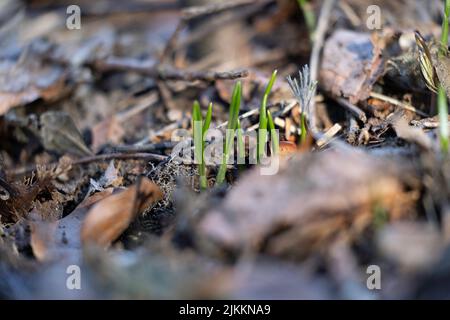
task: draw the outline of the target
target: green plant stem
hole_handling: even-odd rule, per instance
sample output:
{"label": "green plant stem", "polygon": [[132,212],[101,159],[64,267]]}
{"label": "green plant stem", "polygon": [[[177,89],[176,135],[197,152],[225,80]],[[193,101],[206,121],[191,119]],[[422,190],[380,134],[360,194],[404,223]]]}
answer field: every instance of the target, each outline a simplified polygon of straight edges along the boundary
{"label": "green plant stem", "polygon": [[232,100],[230,106],[229,119],[226,133],[225,144],[225,149],[224,149],[222,162],[220,165],[218,173],[216,179],[216,185],[221,185],[225,181],[225,177],[227,168],[227,160],[229,159],[231,150],[232,144],[234,140],[234,134],[237,127],[241,98],[241,88],[242,86],[240,81],[238,81],[235,86],[233,91]]}
{"label": "green plant stem", "polygon": [[447,98],[446,93],[444,88],[440,84],[438,91],[438,102],[439,124],[440,139],[441,149],[444,155],[448,153],[449,141],[448,115],[448,109]]}
{"label": "green plant stem", "polygon": [[203,133],[204,133],[203,121],[200,108],[198,101],[195,101],[193,105],[192,118],[192,123],[194,143],[194,160],[199,163],[199,167],[200,189],[204,190],[207,188],[206,167],[204,161],[204,141]]}
{"label": "green plant stem", "polygon": [[[238,152],[238,159],[242,159],[245,160],[245,145],[243,135],[243,131],[239,120],[238,118],[237,125],[237,134]],[[238,164],[240,170],[241,170],[245,167],[241,164]]]}
{"label": "green plant stem", "polygon": [[209,129],[212,117],[212,109],[213,105],[211,102],[208,107],[207,114],[206,114],[202,130],[203,135],[205,135],[208,130]]}
{"label": "green plant stem", "polygon": [[268,122],[269,130],[270,128],[272,147],[272,156],[278,155],[279,151],[279,139],[274,123],[273,118],[269,110],[267,112]]}
{"label": "green plant stem", "polygon": [[439,53],[442,56],[446,55],[448,42],[449,26],[450,5],[450,0],[446,0],[445,2],[445,6],[444,17],[442,24],[441,43],[441,49]]}
{"label": "green plant stem", "polygon": [[[442,152],[446,155],[448,153],[449,141],[448,114],[448,109],[447,98],[446,93],[444,88],[440,85],[438,89],[438,103],[439,125],[439,129],[441,148]],[[448,43],[449,26],[450,4],[450,0],[445,0],[445,6],[444,17],[442,25],[441,46],[438,54],[442,57],[446,55]]]}
{"label": "green plant stem", "polygon": [[267,127],[268,123],[267,116],[267,105],[268,99],[277,75],[277,70],[274,70],[268,84],[267,85],[263,97],[260,108],[259,125],[259,129],[257,145],[257,160],[259,163],[265,152],[265,143],[267,139]]}
{"label": "green plant stem", "polygon": [[302,110],[300,118],[301,124],[301,130],[300,143],[303,144],[306,140],[307,133],[306,126],[306,117],[304,112]]}

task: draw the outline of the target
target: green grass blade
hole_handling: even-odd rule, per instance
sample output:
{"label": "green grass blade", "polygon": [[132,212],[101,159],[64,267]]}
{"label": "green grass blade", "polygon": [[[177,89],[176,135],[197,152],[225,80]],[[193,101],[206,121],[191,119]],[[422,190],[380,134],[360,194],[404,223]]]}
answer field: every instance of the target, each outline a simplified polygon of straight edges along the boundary
{"label": "green grass blade", "polygon": [[[449,146],[449,139],[448,116],[448,109],[447,98],[446,93],[444,88],[440,84],[438,91],[438,97],[437,101],[438,105],[439,125],[439,131],[441,147],[441,150],[444,155],[447,155]],[[441,43],[441,47],[439,53],[440,56],[445,56],[447,51],[448,43],[449,24],[450,6],[450,0],[445,0],[445,6],[444,17],[442,25]]]}
{"label": "green grass blade", "polygon": [[272,151],[272,155],[277,155],[279,152],[279,139],[274,123],[273,118],[270,111],[268,109],[267,114],[268,120],[268,124],[270,131],[271,135]]}
{"label": "green grass blade", "polygon": [[449,139],[448,116],[448,108],[446,92],[442,86],[439,86],[438,95],[438,103],[439,125],[439,129],[441,148],[442,152],[446,155],[448,153],[449,143]]}
{"label": "green grass blade", "polygon": [[207,185],[206,174],[206,167],[204,161],[204,150],[202,118],[200,106],[198,101],[194,101],[192,115],[192,122],[194,145],[194,159],[199,165],[200,187],[202,189],[206,189]]}
{"label": "green grass blade", "polygon": [[201,121],[202,119],[200,106],[198,101],[196,99],[193,104],[192,119],[195,121]]}
{"label": "green grass blade", "polygon": [[276,79],[277,74],[277,70],[274,70],[268,84],[267,84],[263,97],[260,108],[260,116],[259,129],[267,129],[267,101],[274,83]]}
{"label": "green grass blade", "polygon": [[216,185],[220,185],[224,182],[227,168],[227,161],[230,155],[232,144],[234,140],[234,131],[236,130],[237,126],[238,119],[241,100],[241,94],[242,86],[239,80],[234,87],[230,109],[228,124],[225,141],[225,145],[222,162],[219,169],[216,179]]}
{"label": "green grass blade", "polygon": [[259,123],[259,127],[258,142],[257,151],[258,149],[257,155],[258,163],[264,154],[265,148],[265,142],[267,138],[266,134],[268,121],[267,120],[267,106],[268,98],[274,83],[276,79],[277,74],[277,70],[274,70],[268,84],[267,84],[261,104],[260,108]]}
{"label": "green grass blade", "polygon": [[244,159],[245,157],[245,145],[243,137],[243,133],[239,119],[238,118],[237,124],[237,128],[238,132],[237,135],[238,151],[238,155],[240,159]]}
{"label": "green grass blade", "polygon": [[203,125],[203,133],[204,135],[207,131],[209,129],[212,117],[212,109],[213,105],[211,102],[208,107],[207,113],[205,117],[205,119]]}
{"label": "green grass blade", "polygon": [[440,55],[443,56],[446,54],[448,43],[449,26],[450,6],[450,0],[446,0],[445,3],[444,18],[442,24],[441,42]]}
{"label": "green grass blade", "polygon": [[[194,101],[193,105],[192,116],[192,126],[194,142],[194,147],[198,146],[197,145],[197,142],[200,142],[200,146],[202,145],[201,140],[202,142],[202,127],[203,121],[201,113],[200,105],[199,105],[198,101]],[[197,148],[196,147],[196,152],[197,150],[201,148]]]}
{"label": "green grass blade", "polygon": [[235,130],[237,126],[237,122],[240,106],[242,85],[240,81],[238,81],[235,86],[233,91],[232,100],[230,105],[229,118],[228,125],[228,129]]}
{"label": "green grass blade", "polygon": [[204,160],[205,159],[202,159],[202,163],[199,166],[200,185],[200,189],[202,190],[206,190],[208,186],[208,184],[206,174],[206,166]]}
{"label": "green grass blade", "polygon": [[[207,189],[208,186],[206,174],[206,165],[204,157],[205,142],[206,141],[202,140],[202,160],[199,167],[200,181],[200,188],[203,190]],[[208,107],[207,113],[205,117],[205,119],[203,123],[202,134],[203,139],[205,139],[205,136],[210,126],[211,121],[212,117],[212,103],[210,103]]]}
{"label": "green grass blade", "polygon": [[274,70],[269,81],[268,85],[266,87],[264,95],[267,96],[269,95],[272,89],[272,88],[277,76],[277,70]]}

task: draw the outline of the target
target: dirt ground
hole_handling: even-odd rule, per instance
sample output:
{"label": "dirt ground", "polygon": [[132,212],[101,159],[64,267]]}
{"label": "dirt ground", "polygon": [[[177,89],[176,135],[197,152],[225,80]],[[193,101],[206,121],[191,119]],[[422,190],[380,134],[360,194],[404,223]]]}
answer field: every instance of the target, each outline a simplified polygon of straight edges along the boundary
{"label": "dirt ground", "polygon": [[[126,1],[0,0],[0,299],[450,299],[450,159],[448,155],[448,111],[443,109],[450,90],[448,43],[442,45],[446,14],[444,1],[326,0],[138,0]],[[223,165],[222,149],[233,152],[232,162]],[[220,163],[207,162],[207,150],[215,146],[213,154]],[[273,126],[279,134],[269,131],[266,146],[260,133]],[[225,129],[239,129],[236,137],[227,137]],[[201,118],[200,137],[193,123]],[[269,151],[263,156],[259,154],[260,146]],[[182,149],[190,159],[179,158]],[[205,158],[205,165],[191,161]],[[221,137],[208,136],[213,131]]]}

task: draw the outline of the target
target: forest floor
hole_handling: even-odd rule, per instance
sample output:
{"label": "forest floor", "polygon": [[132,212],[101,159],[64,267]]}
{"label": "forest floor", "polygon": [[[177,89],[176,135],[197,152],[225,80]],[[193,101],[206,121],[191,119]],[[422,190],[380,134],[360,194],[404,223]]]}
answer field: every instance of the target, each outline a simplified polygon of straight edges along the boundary
{"label": "forest floor", "polygon": [[[148,299],[172,298],[293,299],[366,299],[449,298],[450,275],[450,161],[440,139],[437,97],[423,73],[423,52],[417,47],[422,39],[433,57],[431,70],[450,70],[450,60],[445,56],[434,58],[444,13],[443,1],[327,0],[315,1],[273,0],[186,1],[78,1],[80,21],[71,1],[2,1],[0,16],[0,298],[63,299],[97,298]],[[239,124],[248,146],[255,142],[262,115],[271,116],[279,138],[278,153],[271,135],[271,154],[258,164],[251,162],[252,150],[245,150],[245,164],[228,164],[222,184],[219,165],[206,163],[206,189],[201,180],[202,167],[191,161],[177,159],[182,133],[191,134],[197,99],[203,119],[208,119],[208,105],[212,102],[211,129],[237,128],[230,110],[240,85]],[[268,113],[261,113],[265,90],[275,69],[278,73],[266,100]],[[189,156],[199,150],[185,139]],[[223,139],[206,138],[205,149]],[[450,87],[446,76],[438,78],[445,90]]]}

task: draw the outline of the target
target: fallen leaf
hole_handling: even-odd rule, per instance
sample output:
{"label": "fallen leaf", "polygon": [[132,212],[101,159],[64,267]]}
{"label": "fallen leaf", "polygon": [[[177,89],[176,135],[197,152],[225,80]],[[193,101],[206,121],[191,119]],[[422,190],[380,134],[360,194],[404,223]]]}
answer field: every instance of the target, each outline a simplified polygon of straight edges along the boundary
{"label": "fallen leaf", "polygon": [[116,169],[113,159],[109,164],[106,170],[102,176],[96,181],[93,179],[90,180],[91,188],[92,189],[96,191],[101,191],[106,188],[111,187],[115,187],[115,188],[119,187],[123,185],[123,177],[124,176],[120,175],[119,169],[119,165]]}
{"label": "fallen leaf", "polygon": [[82,223],[90,207],[97,202],[112,194],[114,188],[109,188],[88,197],[79,204],[75,210],[65,217],[57,221],[46,221],[42,219],[42,213],[35,209],[30,213],[31,240],[30,244],[36,258],[40,261],[59,260],[67,259],[76,260],[81,258],[81,249],[80,232]]}
{"label": "fallen leaf", "polygon": [[35,101],[40,98],[46,101],[53,101],[65,94],[67,90],[65,81],[67,77],[66,73],[62,67],[45,65],[40,61],[36,61],[30,58],[21,63],[20,59],[16,62],[9,62],[5,61],[0,64],[0,115],[4,114],[10,109],[14,107],[24,105]]}
{"label": "fallen leaf", "polygon": [[95,205],[88,213],[81,230],[81,236],[83,243],[94,243],[101,246],[107,247],[122,234],[136,216],[146,208],[162,198],[162,193],[158,186],[152,182],[147,178],[142,178],[140,182],[117,194],[112,195],[104,199]]}
{"label": "fallen leaf", "polygon": [[68,113],[61,111],[49,111],[42,114],[40,118],[41,129],[40,130],[40,137],[44,148],[61,154],[68,153],[83,156],[92,155],[92,151],[86,146],[81,135],[72,119]]}
{"label": "fallen leaf", "polygon": [[403,139],[409,142],[416,144],[424,150],[432,150],[433,146],[433,142],[431,138],[425,134],[425,133],[421,128],[412,126],[409,125],[407,120],[399,114],[400,115],[394,115],[390,121],[395,130],[398,137]]}
{"label": "fallen leaf", "polygon": [[356,104],[360,101],[368,98],[373,85],[382,74],[384,66],[382,56],[382,46],[379,40],[374,44],[369,34],[346,30],[336,30],[326,42],[324,47],[323,60],[320,72],[320,82],[322,87],[327,91],[338,97],[342,96],[348,98],[352,104]]}
{"label": "fallen leaf", "polygon": [[291,155],[297,151],[297,147],[295,143],[288,141],[280,141],[279,148],[281,157],[282,156],[287,156]]}

